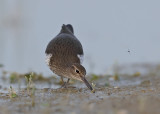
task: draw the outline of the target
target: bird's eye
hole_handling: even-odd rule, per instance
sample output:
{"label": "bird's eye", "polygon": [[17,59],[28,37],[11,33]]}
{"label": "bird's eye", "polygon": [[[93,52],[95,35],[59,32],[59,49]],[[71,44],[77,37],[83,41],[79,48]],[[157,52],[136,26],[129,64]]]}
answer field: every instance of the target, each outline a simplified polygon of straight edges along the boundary
{"label": "bird's eye", "polygon": [[79,73],[79,70],[76,69],[76,73]]}

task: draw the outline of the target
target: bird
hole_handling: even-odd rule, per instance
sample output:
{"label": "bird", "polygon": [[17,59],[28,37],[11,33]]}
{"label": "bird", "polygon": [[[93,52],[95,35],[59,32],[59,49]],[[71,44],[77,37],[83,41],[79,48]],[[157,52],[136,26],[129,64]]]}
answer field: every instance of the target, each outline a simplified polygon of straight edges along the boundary
{"label": "bird", "polygon": [[[86,70],[82,64],[82,59],[84,54],[82,45],[79,40],[78,40],[74,34],[74,32],[73,28],[71,24],[66,24],[68,25],[63,24],[61,29],[57,36],[56,36],[49,42],[45,51],[46,55],[46,62],[52,72],[56,74],[61,77],[62,83],[63,81],[62,87],[66,88],[67,84],[69,83],[70,79],[73,79],[78,80],[84,82],[87,87],[92,91],[93,91],[93,89],[92,87],[85,77],[86,75]],[[65,82],[64,83],[63,78],[66,78],[69,79]]]}

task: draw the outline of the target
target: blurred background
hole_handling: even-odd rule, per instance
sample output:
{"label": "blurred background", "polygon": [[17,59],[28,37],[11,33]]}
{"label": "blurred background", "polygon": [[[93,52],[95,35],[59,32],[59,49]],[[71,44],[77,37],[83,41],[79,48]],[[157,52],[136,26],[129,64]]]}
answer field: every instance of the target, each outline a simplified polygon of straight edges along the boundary
{"label": "blurred background", "polygon": [[104,0],[97,1],[89,0],[85,1],[65,0],[4,0],[0,0],[0,64],[3,64],[5,70],[23,73],[25,72],[32,71],[38,72],[47,75],[51,75],[52,73],[49,69],[45,63],[45,51],[46,47],[50,40],[58,34],[61,28],[62,24],[71,24],[73,25],[76,37],[80,40],[83,46],[85,56],[83,64],[86,68],[88,73],[95,73],[99,74],[112,73],[112,69],[115,64],[122,65],[137,64],[158,64],[160,61],[160,52],[159,54],[160,46],[160,0],[136,0],[132,1],[124,0],[116,0],[112,1]]}

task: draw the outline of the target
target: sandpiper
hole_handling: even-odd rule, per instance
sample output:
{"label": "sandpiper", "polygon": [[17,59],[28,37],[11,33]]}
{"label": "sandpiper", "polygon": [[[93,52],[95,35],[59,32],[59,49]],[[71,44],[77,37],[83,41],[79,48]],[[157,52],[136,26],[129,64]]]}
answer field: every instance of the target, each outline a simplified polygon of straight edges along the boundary
{"label": "sandpiper", "polygon": [[85,77],[86,73],[86,72],[85,68],[81,65],[82,60],[81,59],[83,56],[83,50],[82,46],[80,42],[74,35],[74,31],[72,25],[69,24],[65,25],[63,24],[60,32],[57,36],[50,41],[47,47],[45,52],[47,57],[46,60],[47,64],[51,70],[52,71],[56,74],[61,77],[62,80],[62,82],[64,77],[69,79],[61,86],[63,87],[67,87],[65,86],[69,83],[70,79],[74,79],[78,80],[83,81],[90,90],[93,91],[93,89],[92,87],[86,79]]}

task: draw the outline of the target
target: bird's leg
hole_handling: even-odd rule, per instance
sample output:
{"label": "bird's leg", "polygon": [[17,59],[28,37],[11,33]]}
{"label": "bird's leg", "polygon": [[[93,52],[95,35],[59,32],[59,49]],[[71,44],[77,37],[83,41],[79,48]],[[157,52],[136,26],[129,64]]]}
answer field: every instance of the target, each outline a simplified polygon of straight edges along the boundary
{"label": "bird's leg", "polygon": [[62,85],[64,85],[65,82],[64,81],[62,75],[61,78]]}
{"label": "bird's leg", "polygon": [[63,81],[63,76],[61,76],[61,80],[62,84],[61,88],[63,88],[65,84],[64,79]]}
{"label": "bird's leg", "polygon": [[67,84],[69,83],[70,79],[69,77],[66,83],[65,81],[61,87],[62,88],[67,88]]}
{"label": "bird's leg", "polygon": [[67,85],[69,83],[70,79],[69,77],[66,83]]}

